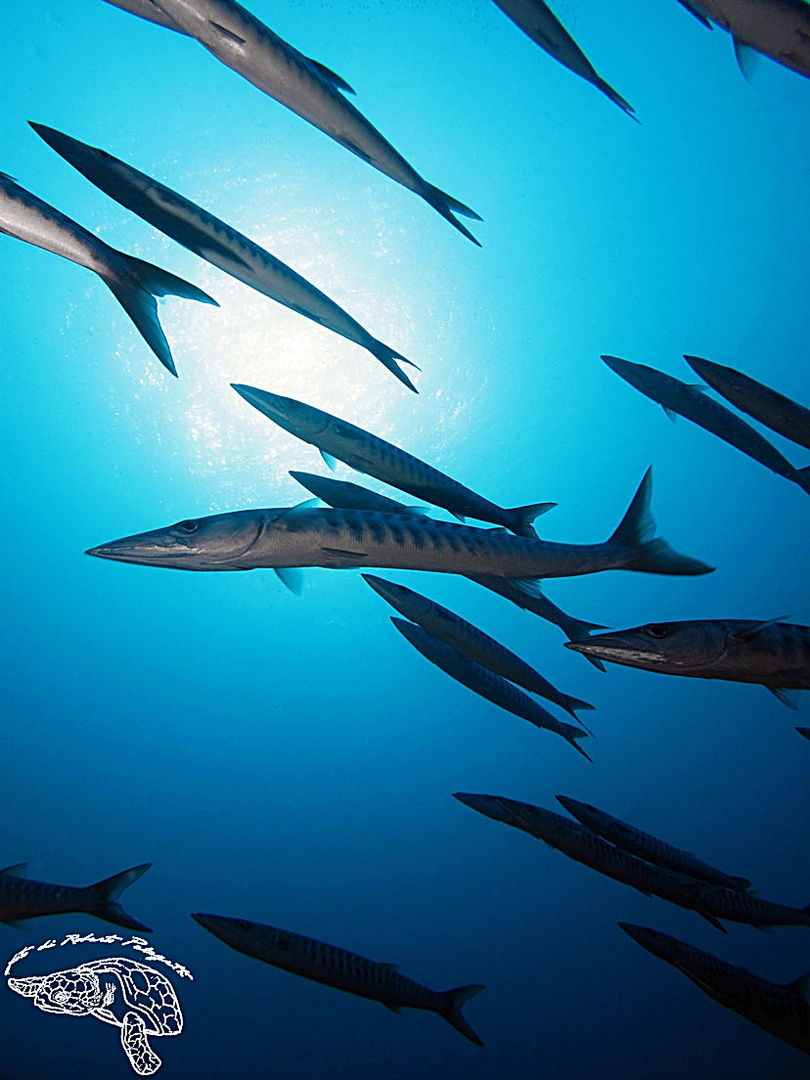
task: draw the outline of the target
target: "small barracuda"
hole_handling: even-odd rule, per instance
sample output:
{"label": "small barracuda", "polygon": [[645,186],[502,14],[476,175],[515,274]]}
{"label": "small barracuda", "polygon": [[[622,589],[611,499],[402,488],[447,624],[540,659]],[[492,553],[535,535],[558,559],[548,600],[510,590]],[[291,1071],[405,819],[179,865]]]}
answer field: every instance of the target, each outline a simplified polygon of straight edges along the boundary
{"label": "small barracuda", "polygon": [[536,535],[531,523],[540,515],[555,507],[557,503],[543,503],[513,508],[503,508],[487,500],[445,474],[390,443],[333,415],[296,400],[241,384],[230,384],[252,406],[286,431],[317,448],[330,468],[336,459],[359,471],[448,511],[461,520],[468,516],[507,528],[519,535],[532,537]]}
{"label": "small barracuda", "polygon": [[763,685],[787,705],[792,704],[784,691],[810,688],[810,627],[772,620],[762,622],[738,620],[692,620],[686,621],[648,624],[635,628],[599,634],[585,641],[567,642],[565,647],[611,662],[656,672],[700,678],[725,680]]}
{"label": "small barracuda", "polygon": [[806,998],[810,975],[804,975],[786,984],[777,984],[756,975],[743,968],[732,965],[670,936],[646,927],[620,922],[621,929],[646,950],[678,969],[705,993],[723,1006],[739,1014],[770,1034],[806,1053],[810,1053],[810,1010]]}
{"label": "small barracuda", "polygon": [[151,863],[137,866],[84,888],[49,884],[19,876],[28,864],[20,864],[0,870],[0,922],[14,923],[28,919],[51,915],[85,913],[129,929],[151,933],[151,929],[127,913],[117,901],[119,896],[151,867]]}
{"label": "small barracuda", "polygon": [[485,987],[479,984],[465,986],[443,992],[433,991],[400,974],[397,965],[377,962],[315,939],[263,924],[235,918],[206,914],[193,914],[192,918],[227,945],[237,951],[292,973],[355,995],[379,1002],[395,1012],[404,1007],[436,1012],[465,1037],[477,1045],[484,1045],[461,1013],[462,1006]]}
{"label": "small barracuda", "polygon": [[553,732],[559,735],[588,760],[593,760],[578,744],[577,740],[586,737],[587,733],[580,728],[559,721],[535,701],[530,698],[510,682],[464,655],[441,639],[426,631],[422,627],[392,616],[391,622],[410,643],[427,659],[451,677],[475,693],[503,709],[528,721],[536,726]]}
{"label": "small barracuda", "polygon": [[707,882],[738,891],[745,891],[752,885],[749,880],[741,877],[729,875],[699,859],[694,855],[671,845],[589,804],[564,796],[557,795],[557,800],[568,812],[587,828],[609,842],[629,853],[667,869],[673,870]]}
{"label": "small barracuda", "polygon": [[171,189],[102,150],[83,143],[54,129],[28,121],[44,141],[102,191],[180,244],[225,272],[281,304],[366,349],[413,392],[417,390],[397,363],[397,359],[416,367],[409,360],[374,337],[341,307],[290,267],[229,225]]}
{"label": "small barracuda", "polygon": [[784,66],[806,77],[810,77],[810,7],[805,0],[679,0],[680,4],[710,29],[713,22],[731,34],[738,63],[743,73],[747,73],[746,50],[751,49],[768,56]]}
{"label": "small barracuda", "polygon": [[784,437],[810,450],[810,410],[778,392],[732,368],[721,365],[696,356],[686,355],[685,359],[700,377],[736,407]]}
{"label": "small barracuda", "polygon": [[599,76],[588,59],[562,24],[543,0],[494,0],[498,7],[531,39],[561,64],[593,85],[631,117],[636,120],[633,107]]}
{"label": "small barracuda", "polygon": [[[425,180],[342,93],[349,86],[328,68],[313,62],[277,35],[252,14],[233,0],[153,0],[162,18],[154,19],[144,4],[137,4],[137,15],[164,24],[165,18],[178,29],[196,40],[219,60],[262,91],[319,129],[365,162],[421,197],[468,239],[481,245],[455,214],[481,221],[478,214]],[[127,10],[133,10],[132,0],[107,0]]]}
{"label": "small barracuda", "polygon": [[[560,627],[570,641],[587,638],[593,631],[606,629],[605,625],[585,622],[568,615],[542,594],[539,582],[527,579],[518,582],[511,579],[489,577],[485,575],[465,575],[471,581],[507,599],[516,605]],[[304,472],[290,471],[290,475],[315,496],[328,505],[337,508],[366,510],[390,513],[424,515],[420,508],[410,507],[352,483],[323,477]],[[581,654],[601,671],[605,667],[599,659]]]}
{"label": "small barracuda", "polygon": [[772,471],[795,483],[810,494],[810,467],[797,469],[771,444],[752,427],[735,414],[708,396],[700,386],[691,386],[655,369],[613,356],[604,355],[600,358],[617,374],[647,397],[661,405],[667,414],[679,414],[723,440]]}
{"label": "small barracuda", "polygon": [[650,513],[651,475],[648,470],[623,520],[607,542],[589,545],[564,544],[512,536],[507,532],[441,522],[415,516],[304,507],[245,510],[185,520],[171,526],[114,540],[88,550],[87,554],[116,561],[199,571],[222,571],[317,566],[337,569],[382,567],[519,578],[571,576],[611,569],[681,575],[705,574],[714,569],[701,561],[674,552],[663,540],[654,538],[654,522]]}
{"label": "small barracuda", "polygon": [[195,286],[149,263],[116,250],[56,209],[26,190],[4,173],[0,173],[0,232],[54,253],[95,272],[111,290],[159,360],[173,375],[177,374],[169,346],[158,320],[155,296],[175,295],[218,306],[216,301]]}
{"label": "small barracuda", "polygon": [[699,914],[718,929],[725,932],[720,919],[758,926],[796,925],[810,926],[810,908],[796,908],[764,900],[751,894],[709,884],[687,875],[651,864],[614,846],[581,825],[554,812],[509,798],[458,792],[454,797],[482,814],[525,831],[575,860],[613,879],[628,885],[647,895],[654,895]]}
{"label": "small barracuda", "polygon": [[504,679],[536,694],[561,707],[577,720],[576,709],[593,710],[593,705],[561,692],[531,666],[497,641],[447,608],[408,588],[369,574],[363,574],[364,581],[403,616],[466,657]]}

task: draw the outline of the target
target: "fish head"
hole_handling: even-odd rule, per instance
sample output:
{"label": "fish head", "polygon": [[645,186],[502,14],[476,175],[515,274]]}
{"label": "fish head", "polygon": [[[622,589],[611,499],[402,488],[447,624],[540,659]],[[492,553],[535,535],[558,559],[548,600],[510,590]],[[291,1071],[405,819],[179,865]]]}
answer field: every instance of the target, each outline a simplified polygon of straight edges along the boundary
{"label": "fish head", "polygon": [[704,620],[662,623],[653,623],[630,629],[594,635],[584,640],[565,642],[566,647],[588,656],[646,670],[675,674],[687,674],[705,669],[720,659],[726,650],[727,634],[721,623]]}
{"label": "fish head", "polygon": [[618,926],[635,941],[649,952],[670,963],[677,965],[681,954],[685,952],[688,947],[674,938],[657,930],[629,923],[619,922]]}
{"label": "fish head", "polygon": [[43,1011],[59,1014],[77,1016],[88,1015],[91,1010],[99,1006],[103,997],[98,976],[84,971],[79,968],[55,972],[46,976],[38,976],[20,979],[9,979],[8,984],[11,989],[23,996],[32,997],[37,1008]]}
{"label": "fish head", "polygon": [[365,573],[361,575],[368,585],[406,618],[416,622],[430,611],[433,605],[429,599],[405,587],[374,575]]}
{"label": "fish head", "polygon": [[180,521],[170,526],[114,540],[90,549],[85,553],[102,558],[134,564],[193,570],[226,570],[250,568],[249,564],[243,567],[239,565],[240,558],[248,553],[257,540],[266,522],[275,519],[283,510],[246,510]]}
{"label": "fish head", "polygon": [[274,928],[262,924],[238,918],[199,913],[190,916],[207,930],[226,944],[240,952],[253,953],[259,948],[273,943],[270,939],[274,934]]}
{"label": "fish head", "polygon": [[326,429],[331,419],[330,415],[297,400],[242,384],[231,384],[232,388],[259,411],[290,433],[307,442],[314,442],[319,434]]}
{"label": "fish head", "polygon": [[91,146],[48,126],[29,121],[29,125],[48,145],[92,182],[103,189],[109,186],[111,180],[120,179],[125,180],[128,186],[132,185],[140,174],[115,157],[100,148]]}

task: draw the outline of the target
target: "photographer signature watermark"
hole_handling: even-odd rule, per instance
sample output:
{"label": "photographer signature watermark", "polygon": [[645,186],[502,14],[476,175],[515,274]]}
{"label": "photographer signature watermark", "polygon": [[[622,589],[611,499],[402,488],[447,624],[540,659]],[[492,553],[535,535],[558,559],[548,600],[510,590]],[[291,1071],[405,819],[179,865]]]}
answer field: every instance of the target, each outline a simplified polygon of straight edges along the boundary
{"label": "photographer signature watermark", "polygon": [[[108,934],[104,936],[69,934],[60,942],[52,938],[38,946],[26,946],[9,961],[4,971],[9,988],[22,996],[31,998],[36,1007],[46,1012],[77,1017],[90,1016],[119,1028],[122,1048],[136,1073],[141,1076],[152,1076],[163,1063],[149,1042],[150,1037],[179,1035],[183,1028],[183,1018],[178,997],[167,975],[156,968],[127,956],[115,956],[86,962],[44,975],[15,978],[9,977],[13,966],[33,952],[42,953],[54,948],[88,943],[116,945],[117,949],[132,948],[152,963],[161,963],[183,978],[194,979],[189,969],[157,953],[144,938]],[[120,1004],[120,1015],[111,1009],[114,1004]]]}

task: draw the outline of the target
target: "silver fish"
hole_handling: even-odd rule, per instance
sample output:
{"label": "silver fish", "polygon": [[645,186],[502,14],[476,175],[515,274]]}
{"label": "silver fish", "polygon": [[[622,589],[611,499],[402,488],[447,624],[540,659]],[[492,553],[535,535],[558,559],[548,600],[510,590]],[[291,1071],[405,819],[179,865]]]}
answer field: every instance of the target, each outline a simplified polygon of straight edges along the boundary
{"label": "silver fish", "polygon": [[804,975],[786,984],[778,984],[757,976],[743,968],[732,965],[659,931],[619,921],[619,926],[634,940],[649,952],[677,968],[706,994],[725,1007],[739,1014],[767,1032],[806,1053],[810,1053],[810,1008],[806,1000],[810,975]]}
{"label": "silver fish", "polygon": [[559,20],[543,0],[494,0],[498,7],[531,39],[561,64],[593,85],[635,120],[634,108],[604,80],[597,73],[583,52]]}
{"label": "silver fish", "polygon": [[[179,29],[196,40],[219,60],[255,86],[312,124],[364,161],[421,197],[465,236],[478,246],[479,242],[454,214],[481,220],[478,214],[422,178],[416,171],[341,92],[349,87],[324,65],[314,63],[290,45],[234,0],[153,0],[159,12]],[[138,15],[151,19],[147,8],[138,3]],[[117,0],[108,1],[131,11],[131,0],[118,5]]]}
{"label": "silver fish", "polygon": [[[571,616],[558,607],[543,594],[539,581],[527,579],[517,582],[511,579],[489,577],[485,575],[465,575],[473,582],[507,599],[516,605],[560,627],[569,640],[582,640],[598,629],[607,629],[603,624],[589,623]],[[415,507],[410,507],[352,483],[291,470],[289,474],[314,495],[329,506],[338,508],[367,510],[391,513],[423,515],[422,509]],[[599,659],[582,655],[601,671],[605,667]]]}
{"label": "silver fish", "polygon": [[681,4],[710,29],[713,22],[731,34],[738,63],[744,74],[748,72],[747,51],[752,50],[768,56],[784,66],[806,77],[810,77],[810,8],[804,0],[678,0]]}
{"label": "silver fish", "polygon": [[451,677],[475,693],[503,709],[528,721],[536,726],[553,732],[559,735],[588,760],[592,760],[577,742],[588,734],[580,728],[557,720],[549,712],[510,682],[464,655],[447,643],[419,626],[393,616],[390,621],[421,654]]}
{"label": "silver fish", "polygon": [[571,576],[611,569],[682,575],[705,574],[713,569],[706,564],[673,551],[664,540],[654,538],[654,522],[649,510],[651,476],[648,470],[623,520],[606,543],[587,545],[565,544],[513,536],[503,531],[477,528],[412,516],[304,507],[245,510],[185,520],[174,525],[112,541],[89,550],[88,554],[112,560],[187,570],[218,571],[314,566],[336,569],[383,567],[518,578]]}
{"label": "silver fish", "polygon": [[453,796],[485,815],[524,830],[575,860],[613,879],[628,885],[647,895],[654,895],[699,914],[719,930],[724,931],[721,920],[738,922],[758,926],[797,925],[810,926],[810,907],[797,908],[761,899],[753,894],[710,884],[687,875],[646,862],[609,843],[579,824],[551,811],[512,799],[487,795],[457,793]]}
{"label": "silver fish", "polygon": [[111,290],[159,360],[173,375],[177,374],[168,343],[158,321],[155,297],[171,294],[218,306],[216,301],[195,286],[149,263],[116,250],[56,209],[26,190],[4,173],[0,173],[0,232],[57,254],[95,272]]}
{"label": "silver fish", "polygon": [[777,392],[736,370],[695,356],[686,355],[685,359],[701,378],[736,407],[784,437],[810,449],[810,409]]}
{"label": "silver fish", "polygon": [[251,405],[285,430],[316,447],[331,467],[337,459],[357,470],[445,509],[461,520],[468,516],[502,526],[522,536],[536,536],[531,521],[554,507],[556,503],[545,503],[513,508],[502,508],[396,446],[333,415],[296,400],[241,384],[230,384]]}
{"label": "silver fish", "polygon": [[119,896],[148,870],[152,863],[137,866],[86,887],[72,887],[40,882],[22,877],[21,873],[28,864],[20,864],[0,869],[0,922],[12,923],[42,916],[77,913],[85,913],[129,929],[151,933],[151,929],[127,913],[117,901]]}
{"label": "silver fish", "polygon": [[557,800],[567,811],[587,828],[609,842],[631,854],[665,868],[670,869],[707,882],[739,891],[746,891],[752,883],[747,879],[727,874],[704,862],[691,853],[673,846],[589,804],[564,796],[557,795]]}
{"label": "silver fish", "polygon": [[341,307],[286,264],[229,225],[171,189],[109,154],[44,125],[29,122],[31,127],[58,153],[102,191],[188,249],[237,279],[283,305],[368,350],[398,379],[416,393],[415,387],[396,362],[400,360],[415,367],[412,362],[374,337]]}
{"label": "silver fish", "polygon": [[408,588],[369,574],[362,574],[363,579],[403,616],[469,659],[498,676],[544,698],[561,707],[577,720],[576,709],[593,710],[593,705],[561,692],[530,665],[490,636],[438,603]]}
{"label": "silver fish", "polygon": [[566,647],[612,662],[656,672],[693,677],[762,684],[786,704],[792,704],[784,692],[788,690],[810,689],[810,627],[773,620],[761,622],[738,620],[692,620],[686,621],[648,624],[634,628],[598,634],[586,641],[566,643]]}
{"label": "silver fish", "polygon": [[461,1013],[462,1006],[485,987],[479,984],[465,986],[443,992],[433,991],[400,974],[397,965],[377,962],[315,939],[263,924],[240,919],[207,914],[193,914],[192,918],[227,945],[239,952],[298,975],[361,997],[379,1002],[395,1012],[404,1007],[436,1012],[464,1036],[477,1045],[484,1045]]}
{"label": "silver fish", "polygon": [[702,387],[691,386],[652,368],[604,354],[601,359],[615,372],[647,397],[660,404],[668,415],[676,413],[685,417],[773,471],[798,485],[810,494],[810,467],[796,470],[781,453],[741,418],[705,394]]}

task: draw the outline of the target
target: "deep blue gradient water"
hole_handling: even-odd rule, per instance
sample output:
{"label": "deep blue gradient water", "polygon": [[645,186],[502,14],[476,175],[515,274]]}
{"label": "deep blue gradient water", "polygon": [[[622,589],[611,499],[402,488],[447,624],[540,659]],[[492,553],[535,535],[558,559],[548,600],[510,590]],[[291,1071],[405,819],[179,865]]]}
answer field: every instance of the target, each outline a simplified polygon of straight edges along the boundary
{"label": "deep blue gradient water", "polygon": [[[806,699],[793,714],[760,687],[672,678],[615,667],[602,674],[565,648],[558,629],[459,578],[384,573],[439,600],[519,652],[565,691],[595,703],[590,765],[564,742],[478,699],[418,656],[388,623],[389,610],[355,572],[308,571],[302,598],[288,593],[272,573],[185,574],[91,560],[82,551],[112,538],[221,510],[292,504],[305,497],[286,470],[326,471],[315,450],[277,429],[228,388],[239,381],[303,399],[390,439],[503,505],[557,500],[540,525],[544,538],[589,543],[613,532],[647,466],[653,464],[655,519],[671,545],[718,567],[701,579],[613,573],[549,582],[546,593],[572,615],[616,627],[684,618],[810,619],[807,494],[685,421],[675,423],[600,363],[610,352],[695,382],[683,352],[730,364],[810,405],[808,298],[810,84],[764,58],[749,85],[739,73],[727,34],[706,31],[675,2],[557,0],[555,9],[603,76],[637,108],[640,126],[536,47],[490,1],[252,0],[252,11],[296,47],[334,68],[357,89],[357,105],[426,178],[479,211],[478,251],[426,205],[221,66],[197,44],[96,0],[6,6],[0,38],[2,169],[114,245],[190,279],[220,300],[219,310],[172,298],[160,306],[180,378],[163,371],[100,279],[53,254],[2,238],[3,688],[2,866],[27,860],[32,878],[81,886],[147,860],[154,867],[123,896],[124,907],[153,927],[153,947],[193,971],[194,982],[175,980],[187,1024],[181,1038],[153,1040],[167,1080],[323,1080],[649,1079],[808,1080],[807,1058],[717,1005],[619,931],[617,919],[654,927],[779,982],[810,968],[810,930],[799,927],[762,934],[735,924],[724,937],[695,915],[621,886],[452,800],[453,790],[501,794],[555,809],[557,792],[591,802],[754,882],[762,896],[799,906],[810,902],[810,747],[793,729],[810,723]],[[30,118],[102,147],[210,209],[286,261],[422,368],[411,396],[369,354],[218,272],[103,196],[26,127]],[[231,952],[188,917],[195,910],[244,917],[316,937],[378,960],[437,990],[480,981],[487,989],[464,1009],[486,1047],[471,1046],[434,1014],[390,1011]],[[115,1029],[96,1020],[49,1016],[0,984],[0,1076],[5,1080],[131,1078]],[[79,914],[0,930],[0,958],[64,933],[116,929]],[[14,968],[19,976],[52,970],[37,956]],[[797,466],[808,456],[772,436]]]}

